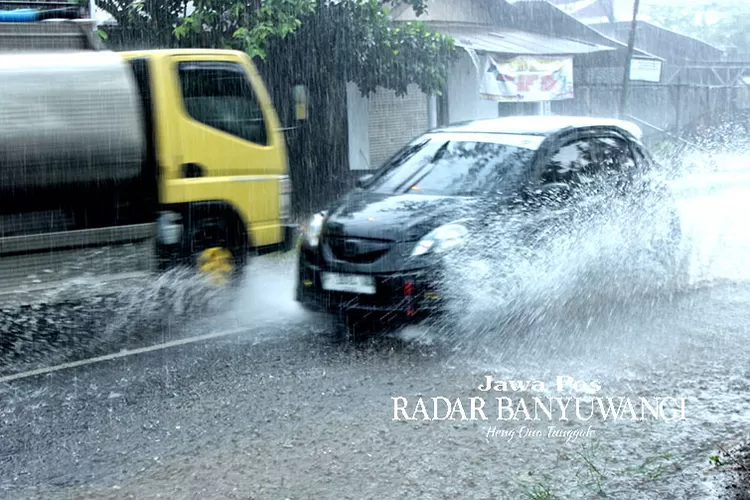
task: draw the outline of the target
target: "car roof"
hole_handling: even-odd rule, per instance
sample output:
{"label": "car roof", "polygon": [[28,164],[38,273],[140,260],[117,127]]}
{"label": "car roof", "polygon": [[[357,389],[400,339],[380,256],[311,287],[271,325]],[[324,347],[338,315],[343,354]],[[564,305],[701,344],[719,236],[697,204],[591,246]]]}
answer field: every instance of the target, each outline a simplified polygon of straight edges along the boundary
{"label": "car roof", "polygon": [[642,136],[642,132],[639,126],[631,122],[615,119],[580,116],[509,116],[506,117],[476,120],[457,123],[435,129],[434,132],[464,132],[509,134],[549,136],[565,130],[589,128],[616,128],[628,133],[640,140]]}

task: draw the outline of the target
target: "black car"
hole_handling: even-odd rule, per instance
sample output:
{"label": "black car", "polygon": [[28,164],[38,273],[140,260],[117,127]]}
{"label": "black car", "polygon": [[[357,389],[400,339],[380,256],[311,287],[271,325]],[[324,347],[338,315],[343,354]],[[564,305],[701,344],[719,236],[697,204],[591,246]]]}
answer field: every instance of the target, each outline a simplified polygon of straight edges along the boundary
{"label": "black car", "polygon": [[[536,215],[544,208],[555,207],[552,213],[563,214],[566,204],[588,179],[599,175],[625,195],[641,191],[665,191],[664,186],[653,180],[654,161],[640,140],[640,129],[629,122],[596,118],[536,116],[502,118],[461,123],[433,130],[412,141],[374,173],[359,180],[358,187],[321,213],[315,214],[307,225],[301,243],[296,300],[308,309],[336,313],[348,318],[393,319],[417,319],[441,312],[440,256],[465,241],[476,230],[486,224],[486,216],[515,210],[531,221],[530,226],[540,226]],[[677,211],[667,193],[658,207],[640,210],[668,211],[669,229],[659,250],[667,263],[674,260],[681,235]]]}

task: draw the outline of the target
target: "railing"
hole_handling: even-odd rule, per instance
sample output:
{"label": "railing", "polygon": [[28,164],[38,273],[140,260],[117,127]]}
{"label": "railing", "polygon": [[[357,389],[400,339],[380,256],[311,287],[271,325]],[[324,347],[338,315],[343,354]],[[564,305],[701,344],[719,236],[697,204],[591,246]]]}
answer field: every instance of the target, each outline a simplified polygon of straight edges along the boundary
{"label": "railing", "polygon": [[666,130],[644,121],[632,115],[626,114],[625,118],[655,131],[659,133],[667,136],[677,141],[685,144],[705,152],[710,152],[710,150],[693,142],[689,141]]}

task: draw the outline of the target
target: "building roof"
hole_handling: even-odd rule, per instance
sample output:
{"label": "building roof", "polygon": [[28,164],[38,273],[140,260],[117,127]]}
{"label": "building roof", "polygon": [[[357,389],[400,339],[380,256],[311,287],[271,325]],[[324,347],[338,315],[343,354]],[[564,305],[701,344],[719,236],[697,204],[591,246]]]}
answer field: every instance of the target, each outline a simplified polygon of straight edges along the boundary
{"label": "building roof", "polygon": [[[546,0],[525,0],[516,2],[512,6],[512,16],[508,22],[512,23],[514,28],[539,33],[548,33],[558,37],[564,37],[582,42],[586,42],[616,48],[622,51],[627,50],[627,44],[606,35],[582,22]],[[634,51],[635,57],[658,60],[653,54],[637,48]]]}
{"label": "building roof", "polygon": [[[430,0],[427,13],[417,17],[410,5],[404,4],[390,14],[394,21],[403,22],[421,20],[437,31],[449,35],[470,35],[472,45],[458,43],[466,49],[482,50],[477,47],[491,42],[494,47],[491,51],[504,53],[523,54],[548,55],[583,55],[600,53],[609,54],[619,58],[626,52],[628,46],[595,30],[545,0],[528,0],[511,2],[503,0]],[[650,54],[636,49],[634,55],[640,58],[660,60]],[[508,34],[504,40],[492,34]]]}
{"label": "building roof", "polygon": [[586,42],[554,37],[517,30],[500,29],[489,27],[483,29],[473,28],[454,28],[446,27],[440,28],[440,32],[453,38],[456,46],[477,51],[523,55],[571,55],[616,50],[612,47]]}
{"label": "building roof", "polygon": [[[702,61],[721,61],[724,54],[723,50],[706,42],[663,28],[647,21],[639,20],[637,23],[635,44],[636,48],[647,51],[671,62]],[[590,26],[605,35],[623,42],[627,41],[631,28],[632,22],[608,23],[594,24]]]}
{"label": "building roof", "polygon": [[579,128],[600,127],[617,128],[629,133],[639,139],[642,138],[642,129],[634,123],[622,120],[581,116],[511,116],[505,117],[470,121],[453,124],[438,129],[435,131],[456,132],[487,133],[494,133],[548,136],[569,128]]}

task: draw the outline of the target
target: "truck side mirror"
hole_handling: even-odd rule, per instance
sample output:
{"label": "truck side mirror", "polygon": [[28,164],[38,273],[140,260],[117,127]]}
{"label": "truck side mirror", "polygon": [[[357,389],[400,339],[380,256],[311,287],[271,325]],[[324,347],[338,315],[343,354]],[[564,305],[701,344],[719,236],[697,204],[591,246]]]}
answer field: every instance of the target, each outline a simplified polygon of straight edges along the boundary
{"label": "truck side mirror", "polygon": [[366,174],[366,175],[359,177],[356,182],[356,187],[361,188],[362,188],[373,178],[373,174]]}
{"label": "truck side mirror", "polygon": [[308,94],[307,87],[303,85],[296,85],[293,90],[294,95],[295,113],[295,118],[299,121],[308,119],[309,110],[308,109]]}

